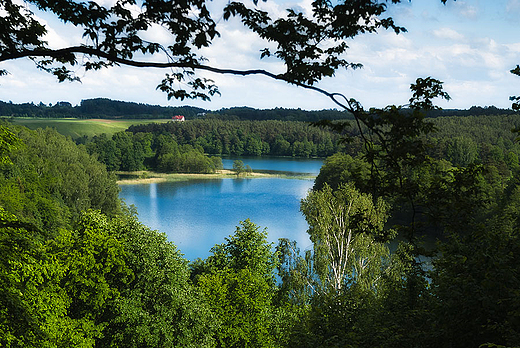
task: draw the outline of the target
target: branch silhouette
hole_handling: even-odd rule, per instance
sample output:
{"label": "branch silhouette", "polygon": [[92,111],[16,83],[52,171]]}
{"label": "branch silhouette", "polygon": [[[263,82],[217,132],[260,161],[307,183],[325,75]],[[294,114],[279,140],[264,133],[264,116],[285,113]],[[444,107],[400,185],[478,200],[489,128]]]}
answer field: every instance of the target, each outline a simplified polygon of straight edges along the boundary
{"label": "branch silhouette", "polygon": [[[282,74],[277,74],[261,69],[254,69],[242,70],[222,68],[190,62],[177,62],[173,61],[167,62],[155,62],[139,61],[123,58],[92,47],[84,46],[72,46],[65,48],[52,50],[48,49],[22,50],[13,53],[0,55],[0,62],[5,61],[29,57],[48,57],[57,59],[72,54],[84,54],[105,59],[110,62],[133,67],[148,68],[180,68],[207,71],[220,74],[228,74],[242,76],[257,75],[261,75],[307,89],[315,91],[328,97],[337,105],[342,108],[353,113],[356,112],[349,101],[342,93],[332,93],[318,87],[292,80]],[[345,99],[346,103],[340,101],[339,98]]]}

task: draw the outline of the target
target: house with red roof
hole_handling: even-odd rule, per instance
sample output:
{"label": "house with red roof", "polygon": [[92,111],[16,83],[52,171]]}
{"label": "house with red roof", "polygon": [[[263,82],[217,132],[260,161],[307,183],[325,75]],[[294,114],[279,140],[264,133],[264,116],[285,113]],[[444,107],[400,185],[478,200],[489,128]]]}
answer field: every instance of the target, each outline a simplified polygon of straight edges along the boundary
{"label": "house with red roof", "polygon": [[181,115],[176,115],[172,117],[172,120],[175,121],[185,121],[185,117]]}

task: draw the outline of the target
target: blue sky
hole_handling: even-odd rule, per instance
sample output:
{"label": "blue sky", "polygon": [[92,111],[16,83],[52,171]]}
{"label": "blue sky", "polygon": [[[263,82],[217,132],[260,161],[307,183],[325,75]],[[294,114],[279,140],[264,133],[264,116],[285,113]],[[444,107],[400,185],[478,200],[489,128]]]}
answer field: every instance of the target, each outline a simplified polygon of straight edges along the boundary
{"label": "blue sky", "polygon": [[[409,87],[417,77],[431,76],[444,82],[445,89],[452,97],[451,102],[439,102],[440,106],[447,108],[468,108],[474,105],[485,106],[510,107],[509,95],[520,95],[520,79],[508,71],[520,63],[520,0],[448,0],[447,5],[442,5],[440,0],[404,0],[402,4],[388,6],[388,12],[398,24],[407,28],[409,32],[398,35],[388,32],[360,36],[348,42],[350,49],[346,57],[349,61],[362,63],[364,67],[358,70],[339,71],[334,77],[322,81],[318,86],[332,92],[339,92],[362,103],[364,107],[383,107],[390,104],[405,105],[410,96]],[[11,74],[0,78],[0,100],[16,102],[53,103],[66,100],[76,105],[83,99],[99,97],[161,105],[192,105],[214,110],[224,107],[247,106],[258,108],[280,108],[325,109],[337,107],[327,98],[319,94],[262,77],[225,76],[206,73],[202,76],[214,79],[223,95],[213,97],[211,102],[167,100],[166,96],[155,89],[165,72],[161,70],[117,67],[96,72],[76,71],[83,83],[58,83],[52,76],[36,70],[30,60],[24,59],[0,64]],[[276,73],[284,70],[275,59],[259,60],[259,51],[265,44],[242,28],[239,22],[219,20],[219,30],[222,35],[212,47],[202,52],[212,65],[222,68],[262,68]],[[51,28],[47,39],[53,48],[81,43],[81,31],[68,28],[47,14],[37,13]],[[289,7],[305,11],[312,0],[290,1],[269,0],[258,4],[268,11],[281,14]],[[149,39],[167,42],[167,34],[159,28],[147,34]],[[209,5],[217,12],[225,0],[213,0]],[[110,4],[112,0],[104,0],[100,3]],[[155,60],[165,60],[159,56]]]}

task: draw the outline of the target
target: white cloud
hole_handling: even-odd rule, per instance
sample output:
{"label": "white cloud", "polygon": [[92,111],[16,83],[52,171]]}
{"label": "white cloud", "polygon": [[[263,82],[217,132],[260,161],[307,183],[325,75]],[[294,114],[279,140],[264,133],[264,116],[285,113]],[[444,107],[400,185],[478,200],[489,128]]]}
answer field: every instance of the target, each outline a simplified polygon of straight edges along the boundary
{"label": "white cloud", "polygon": [[[494,84],[483,81],[455,81],[453,82],[446,83],[446,89],[453,99],[454,101],[459,100],[471,100],[471,105],[465,106],[468,108],[473,105],[486,106],[494,105],[501,107],[509,107],[508,97],[509,95],[507,91]],[[502,97],[497,98],[497,94]],[[450,107],[448,102],[446,107]]]}
{"label": "white cloud", "polygon": [[451,40],[460,41],[464,40],[465,36],[461,34],[454,30],[453,29],[444,27],[436,30],[434,30],[433,34],[438,38],[443,39],[447,39]]}
{"label": "white cloud", "polygon": [[172,36],[169,31],[165,28],[157,24],[153,24],[145,31],[140,33],[142,39],[146,41],[155,42],[160,43],[167,46],[172,40]]}
{"label": "white cloud", "polygon": [[94,0],[98,5],[109,8],[116,4],[117,0]]}
{"label": "white cloud", "polygon": [[76,45],[81,41],[74,41],[74,39],[71,40],[66,38],[62,35],[58,34],[54,29],[48,26],[47,27],[47,32],[44,37],[43,39],[48,43],[48,47],[54,49],[58,49],[63,48],[69,46]]}
{"label": "white cloud", "polygon": [[516,43],[505,44],[504,46],[508,48],[511,52],[520,53],[520,42]]}

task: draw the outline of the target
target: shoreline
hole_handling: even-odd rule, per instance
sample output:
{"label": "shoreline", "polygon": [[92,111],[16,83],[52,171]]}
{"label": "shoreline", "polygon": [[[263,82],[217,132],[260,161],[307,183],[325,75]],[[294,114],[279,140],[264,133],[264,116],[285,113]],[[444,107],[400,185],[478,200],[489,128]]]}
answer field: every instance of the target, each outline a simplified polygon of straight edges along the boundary
{"label": "shoreline", "polygon": [[123,175],[130,176],[135,176],[135,178],[122,179],[118,178],[117,183],[119,185],[148,184],[166,182],[187,181],[201,179],[247,179],[270,178],[302,179],[313,179],[316,177],[312,175],[302,175],[276,174],[256,172],[246,173],[238,177],[232,170],[222,169],[224,170],[219,170],[215,173],[205,174],[171,173],[160,173],[149,171],[140,171],[128,172],[118,171],[114,173],[119,176]]}

